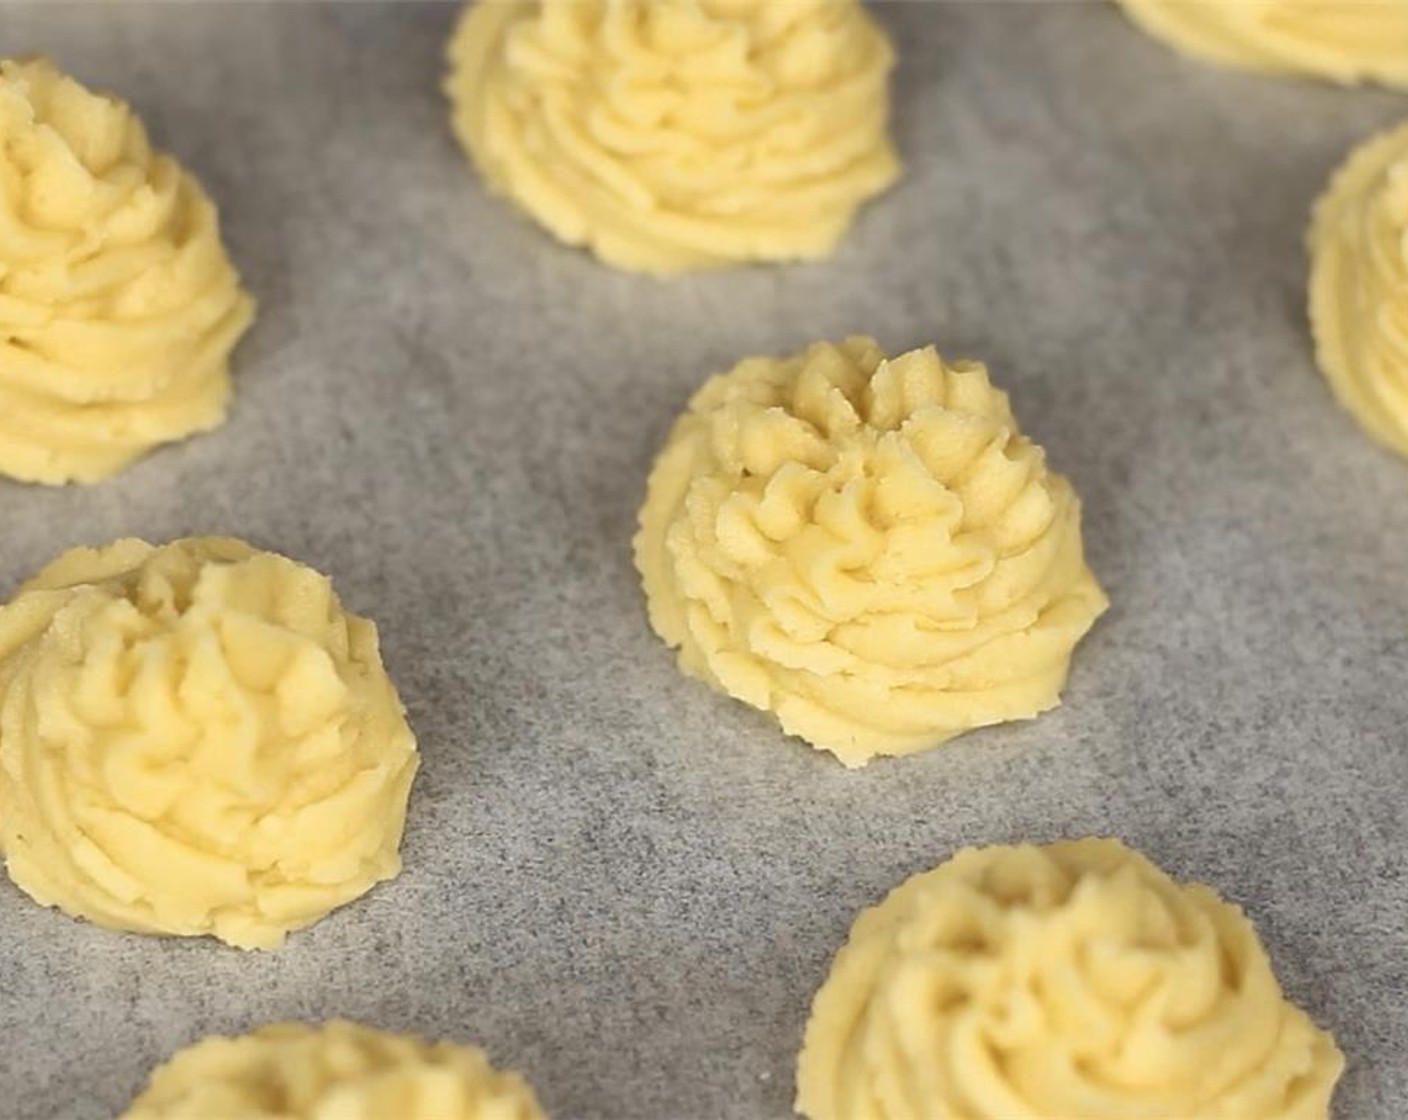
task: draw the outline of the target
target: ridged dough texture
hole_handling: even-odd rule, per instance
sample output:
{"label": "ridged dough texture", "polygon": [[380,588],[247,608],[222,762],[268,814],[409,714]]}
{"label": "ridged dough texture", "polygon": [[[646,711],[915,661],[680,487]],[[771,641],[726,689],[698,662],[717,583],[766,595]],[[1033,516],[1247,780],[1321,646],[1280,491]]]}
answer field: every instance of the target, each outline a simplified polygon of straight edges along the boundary
{"label": "ridged dough texture", "polygon": [[1408,0],[1119,0],[1131,19],[1148,33],[1182,51],[1220,65],[1272,74],[1295,75],[1347,84],[1368,81],[1397,86],[1408,86]]}
{"label": "ridged dough texture", "polygon": [[9,875],[34,900],[106,927],[148,933],[215,937],[242,948],[268,948],[400,871],[398,849],[418,755],[398,697],[381,664],[374,624],[344,611],[327,578],[296,562],[231,539],[186,539],[158,548],[137,540],[67,552],[33,578],[0,612],[0,839]]}
{"label": "ridged dough texture", "polygon": [[587,246],[604,261],[625,269],[663,274],[749,262],[823,258],[835,250],[860,205],[896,180],[900,164],[888,136],[889,78],[894,56],[886,36],[856,0],[484,0],[468,9],[452,38],[446,91],[452,101],[454,131],[490,186],[571,246]]}
{"label": "ridged dough texture", "polygon": [[320,1025],[297,1023],[271,1024],[239,1038],[209,1037],[181,1051],[153,1072],[149,1085],[118,1120],[542,1120],[543,1115],[530,1088],[518,1074],[496,1070],[480,1048],[395,1034],[335,1019]]}
{"label": "ridged dough texture", "polygon": [[1042,450],[1020,434],[1005,396],[976,362],[946,366],[931,347],[888,360],[874,340],[857,336],[838,345],[820,343],[788,358],[751,358],[704,384],[676,424],[651,473],[634,548],[653,627],[678,652],[681,669],[778,718],[785,730],[833,753],[848,766],[929,748],[971,728],[1035,715],[1058,704],[1073,648],[1108,603],[1083,559],[1079,502],[1065,478],[1047,470]]}
{"label": "ridged dough texture", "polygon": [[1344,1061],[1332,1038],[1284,998],[1256,932],[1243,913],[1203,885],[1178,883],[1141,855],[1110,838],[966,850],[933,870],[914,876],[857,919],[813,1005],[798,1068],[798,1109],[810,1120],[1329,1120],[1329,1102]]}
{"label": "ridged dough texture", "polygon": [[1345,162],[1316,206],[1309,238],[1311,259],[1310,316],[1319,363],[1338,400],[1377,441],[1408,457],[1408,127],[1407,123],[1360,146]]}
{"label": "ridged dough texture", "polygon": [[97,481],[119,470],[155,446],[213,428],[223,421],[230,392],[228,356],[254,314],[221,241],[216,209],[195,179],[168,156],[151,150],[142,124],[125,102],[90,92],[43,60],[0,62],[0,472],[22,480],[51,484]]}

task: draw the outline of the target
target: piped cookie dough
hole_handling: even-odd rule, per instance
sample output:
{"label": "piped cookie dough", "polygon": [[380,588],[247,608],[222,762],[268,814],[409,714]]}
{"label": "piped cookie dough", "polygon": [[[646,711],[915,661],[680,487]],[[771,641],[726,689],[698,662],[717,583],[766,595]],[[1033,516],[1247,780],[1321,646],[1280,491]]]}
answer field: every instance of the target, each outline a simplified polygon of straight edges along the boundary
{"label": "piped cookie dough", "polygon": [[1318,361],[1337,399],[1378,442],[1408,457],[1408,127],[1407,123],[1362,145],[1350,155],[1316,205],[1310,232],[1310,316]]}
{"label": "piped cookie dough", "polygon": [[1203,1120],[1324,1120],[1344,1061],[1332,1038],[1284,998],[1256,932],[1242,912],[1203,885],[1178,883],[1144,857],[1112,839],[1088,839],[1038,846],[968,849],[931,871],[914,876],[858,918],[814,1002],[798,1067],[798,1110],[810,1120]]}
{"label": "piped cookie dough", "polygon": [[22,480],[52,484],[100,481],[158,445],[217,427],[224,417],[230,390],[228,357],[254,312],[222,245],[215,207],[195,179],[169,156],[152,150],[141,122],[123,101],[87,90],[43,59],[0,61],[0,472]]}
{"label": "piped cookie dough", "polygon": [[1007,402],[979,363],[945,364],[932,347],[888,359],[874,340],[857,337],[836,345],[821,342],[790,358],[751,358],[704,384],[677,422],[653,468],[634,546],[653,628],[678,654],[682,670],[776,717],[785,730],[857,767],[877,755],[903,755],[929,748],[971,728],[1032,716],[1057,704],[1074,647],[1108,603],[1083,558],[1079,501],[1065,478],[1048,470],[1042,450],[1021,434]]}
{"label": "piped cookie dough", "polygon": [[452,101],[454,131],[489,185],[569,245],[587,246],[607,263],[626,269],[663,274],[749,262],[823,258],[835,250],[860,205],[895,182],[900,165],[888,135],[891,44],[858,0],[485,0],[468,8],[452,39],[446,91]]}
{"label": "piped cookie dough", "polygon": [[32,579],[0,611],[0,844],[11,879],[39,903],[113,929],[186,936],[210,935],[242,948],[269,948],[400,871],[399,842],[418,755],[399,698],[381,663],[374,624],[343,609],[328,579],[302,564],[231,539],[203,537],[157,547],[135,540],[66,552]]}
{"label": "piped cookie dough", "polygon": [[1181,51],[1219,65],[1272,74],[1305,76],[1346,84],[1368,81],[1408,88],[1408,0],[1333,0],[1309,3],[1304,0],[1118,0],[1131,19],[1146,32]]}
{"label": "piped cookie dough", "polygon": [[530,1088],[518,1074],[497,1070],[477,1047],[390,1033],[336,1019],[321,1025],[298,1023],[271,1024],[239,1038],[210,1037],[182,1050],[153,1072],[149,1085],[118,1120],[542,1120],[543,1115]]}

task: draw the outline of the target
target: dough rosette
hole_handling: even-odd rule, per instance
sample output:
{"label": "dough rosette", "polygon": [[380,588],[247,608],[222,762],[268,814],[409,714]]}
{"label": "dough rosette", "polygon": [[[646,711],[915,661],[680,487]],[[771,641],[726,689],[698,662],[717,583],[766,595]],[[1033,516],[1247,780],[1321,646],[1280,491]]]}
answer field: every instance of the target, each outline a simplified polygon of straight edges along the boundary
{"label": "dough rosette", "polygon": [[821,343],[787,359],[753,358],[704,384],[676,425],[652,472],[634,546],[653,628],[678,651],[681,669],[754,706],[775,713],[786,731],[832,752],[846,765],[925,749],[973,727],[1034,715],[1057,704],[1073,648],[1108,603],[1083,560],[1079,502],[1065,479],[1047,469],[1041,449],[1020,434],[1007,402],[978,363],[944,364],[932,347],[887,360],[873,339],[853,338],[839,345]]}
{"label": "dough rosette", "polygon": [[1323,1120],[1344,1061],[1330,1036],[1284,998],[1254,929],[1241,912],[1203,885],[1177,883],[1142,856],[1111,839],[1087,839],[1050,845],[971,849],[903,884],[879,905],[860,914],[813,1006],[798,1070],[798,1109],[811,1120]]}
{"label": "dough rosette", "polygon": [[336,1019],[318,1026],[301,1023],[272,1024],[239,1038],[210,1037],[184,1049],[153,1072],[149,1085],[119,1120],[542,1120],[542,1113],[530,1088],[518,1074],[496,1070],[479,1048],[394,1034]]}
{"label": "dough rosette", "polygon": [[1309,240],[1311,253],[1310,316],[1320,365],[1339,401],[1377,441],[1408,457],[1408,127],[1407,123],[1362,145],[1347,160],[1316,207]]}
{"label": "dough rosette", "polygon": [[374,624],[344,611],[327,579],[309,568],[231,539],[187,539],[159,548],[134,540],[66,553],[30,581],[0,613],[0,842],[11,878],[37,901],[110,928],[175,935],[209,935],[243,948],[267,948],[396,873],[408,792],[419,759],[397,695],[381,664]]}
{"label": "dough rosette", "polygon": [[447,83],[456,134],[489,184],[568,244],[588,246],[610,265],[664,274],[750,261],[822,258],[833,251],[862,203],[894,182],[900,167],[887,132],[892,51],[884,33],[856,0],[482,0],[467,11],[451,42]]}
{"label": "dough rosette", "polygon": [[254,312],[222,245],[215,208],[194,178],[168,156],[152,151],[141,123],[125,102],[93,93],[41,60],[0,63],[0,473],[40,483],[92,482],[114,473],[154,446],[212,428],[223,420],[229,393],[228,356]]}
{"label": "dough rosette", "polygon": [[1369,81],[1408,87],[1408,0],[1119,0],[1127,13],[1142,29],[1174,47],[1217,64],[1254,71],[1319,78],[1345,84]]}

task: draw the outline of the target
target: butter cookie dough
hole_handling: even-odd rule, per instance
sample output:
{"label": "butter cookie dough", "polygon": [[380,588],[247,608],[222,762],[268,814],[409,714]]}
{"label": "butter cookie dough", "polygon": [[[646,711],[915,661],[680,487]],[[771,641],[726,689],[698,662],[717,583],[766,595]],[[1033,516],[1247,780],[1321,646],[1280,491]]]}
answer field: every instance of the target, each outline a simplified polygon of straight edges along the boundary
{"label": "butter cookie dough", "polygon": [[681,670],[778,718],[783,729],[857,767],[877,755],[903,755],[929,748],[972,728],[1035,715],[1058,704],[1073,649],[1108,603],[1083,558],[1079,501],[1066,479],[1047,468],[1042,450],[1021,434],[1007,401],[979,363],[945,364],[932,347],[888,359],[875,341],[860,336],[835,345],[821,342],[789,358],[751,358],[705,383],[678,420],[651,472],[634,547],[654,630],[678,652]]}
{"label": "butter cookie dough", "polygon": [[254,313],[221,241],[216,209],[197,181],[169,156],[152,150],[141,122],[125,102],[88,90],[44,60],[0,60],[0,472],[21,480],[50,484],[96,481],[115,473],[155,446],[216,427],[223,421],[230,392],[228,357]]}
{"label": "butter cookie dough", "polygon": [[1309,236],[1310,263],[1310,317],[1318,361],[1337,399],[1375,440],[1408,457],[1408,123],[1363,144],[1349,156],[1316,206]]}
{"label": "butter cookie dough", "polygon": [[321,1025],[298,1023],[271,1024],[239,1038],[209,1037],[183,1050],[153,1072],[149,1085],[118,1120],[407,1120],[544,1120],[531,1088],[518,1074],[497,1070],[477,1047],[390,1033],[336,1019]]}
{"label": "butter cookie dough", "polygon": [[488,184],[570,246],[587,246],[605,262],[625,269],[663,274],[749,262],[822,258],[832,253],[862,203],[893,184],[900,165],[888,135],[889,77],[894,57],[886,35],[855,0],[485,0],[468,8],[451,41],[446,91],[452,102],[454,131]]}
{"label": "butter cookie dough", "polygon": [[269,948],[400,871],[399,844],[418,755],[397,694],[382,665],[374,624],[344,610],[327,578],[301,564],[232,539],[202,538],[155,547],[131,538],[100,549],[69,550],[33,578],[0,611],[0,844],[11,879],[36,901],[108,928],[157,934],[211,936],[241,948]]}
{"label": "butter cookie dough", "polygon": [[916,875],[858,918],[815,999],[799,1062],[797,1109],[810,1120],[1229,1120],[1326,1120],[1343,1059],[1331,1036],[1285,999],[1254,928],[1240,910],[1203,885],[1178,883],[1144,857],[1112,839],[1086,839],[1039,846],[968,849],[931,871]]}
{"label": "butter cookie dough", "polygon": [[1220,65],[1271,74],[1295,75],[1347,84],[1369,81],[1408,88],[1408,0],[1135,0],[1119,0],[1128,16],[1147,33],[1186,53]]}

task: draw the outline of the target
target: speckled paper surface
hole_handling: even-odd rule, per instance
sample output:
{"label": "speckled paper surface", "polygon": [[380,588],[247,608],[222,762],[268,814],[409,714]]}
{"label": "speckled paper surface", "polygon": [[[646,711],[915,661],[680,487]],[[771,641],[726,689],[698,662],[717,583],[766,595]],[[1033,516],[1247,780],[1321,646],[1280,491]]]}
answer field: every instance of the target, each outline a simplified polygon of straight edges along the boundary
{"label": "speckled paper surface", "polygon": [[[658,282],[610,272],[551,241],[484,194],[450,139],[438,86],[451,6],[46,4],[0,7],[2,52],[45,51],[85,80],[122,91],[221,201],[228,243],[262,309],[237,358],[238,397],[228,426],[91,489],[47,490],[0,482],[0,583],[6,591],[61,548],[119,537],[233,532],[329,571],[349,605],[374,617],[424,751],[398,879],[269,954],[108,933],[41,909],[0,883],[0,1115],[17,1120],[111,1117],[159,1059],[199,1036],[287,1017],[350,1016],[389,1028],[472,1039],[529,1076],[553,1116],[610,1120],[786,1116],[807,1004],[856,910],[962,845],[1112,832],[1243,904],[1258,923],[1289,994],[1335,1032],[1350,1060],[1336,1111],[1345,1120],[1399,1120],[1408,1107],[1408,464],[1374,448],[1333,404],[1311,361],[1304,316],[1302,232],[1312,198],[1353,141],[1408,114],[1408,97],[1227,74],[1178,59],[1101,4],[885,5],[880,14],[898,36],[897,133],[909,170],[828,264]],[[1035,722],[977,733],[930,755],[850,773],[679,674],[645,622],[628,543],[650,457],[694,385],[738,358],[858,331],[986,359],[1026,425],[1085,496],[1087,550],[1115,605],[1080,649],[1064,708]]]}

